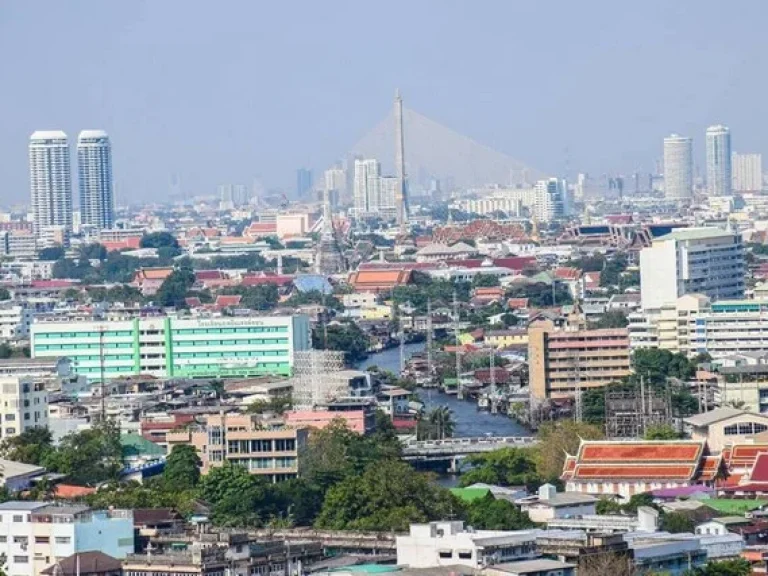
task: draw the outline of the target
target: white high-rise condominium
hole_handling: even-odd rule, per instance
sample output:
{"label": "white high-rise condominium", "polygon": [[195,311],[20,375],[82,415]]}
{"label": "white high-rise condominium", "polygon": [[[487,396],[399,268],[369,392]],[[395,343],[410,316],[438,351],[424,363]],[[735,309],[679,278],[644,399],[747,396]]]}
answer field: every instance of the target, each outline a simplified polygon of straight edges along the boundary
{"label": "white high-rise condominium", "polygon": [[533,212],[537,220],[543,222],[549,222],[561,218],[566,214],[566,181],[555,178],[537,181],[535,185],[535,204],[533,208]]}
{"label": "white high-rise condominium", "polygon": [[734,191],[743,192],[756,192],[762,190],[762,157],[760,153],[742,154],[734,152],[732,155],[732,185]]}
{"label": "white high-rise condominium", "polygon": [[31,135],[29,145],[30,190],[35,234],[39,237],[46,229],[56,227],[68,232],[72,230],[72,202],[70,156],[66,134],[62,131],[36,131]]}
{"label": "white high-rise condominium", "polygon": [[686,199],[692,196],[693,181],[692,174],[692,138],[673,134],[664,139],[664,157],[663,161],[665,197],[672,199]]}
{"label": "white high-rise condominium", "polygon": [[380,177],[381,173],[380,164],[377,159],[355,159],[354,186],[354,209],[356,217],[360,218],[371,214],[375,214],[378,210],[380,195]]}
{"label": "white high-rise condominium", "polygon": [[80,207],[82,218],[82,225],[92,227],[98,230],[113,228],[114,223],[114,203],[112,171],[111,145],[107,133],[101,130],[85,130],[79,133],[77,147],[80,202]]}
{"label": "white high-rise condominium", "polygon": [[712,196],[730,196],[732,191],[731,158],[731,144],[729,128],[722,125],[710,126],[706,131],[706,160],[708,193]]}

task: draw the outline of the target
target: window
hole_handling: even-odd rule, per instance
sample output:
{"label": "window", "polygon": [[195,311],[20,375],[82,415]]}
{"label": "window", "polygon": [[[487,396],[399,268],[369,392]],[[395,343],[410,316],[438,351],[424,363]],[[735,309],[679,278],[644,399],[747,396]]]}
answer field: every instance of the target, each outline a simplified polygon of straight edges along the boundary
{"label": "window", "polygon": [[448,559],[452,558],[452,552],[450,551],[445,551],[441,550],[440,552],[439,550],[439,558],[444,559]]}
{"label": "window", "polygon": [[467,560],[471,560],[472,556],[472,555],[471,551],[460,551],[458,554],[459,558],[462,559]]}
{"label": "window", "polygon": [[21,515],[13,515],[13,521],[14,523],[18,523],[23,522],[23,516]]}
{"label": "window", "polygon": [[50,542],[50,538],[46,536],[36,536],[35,539],[35,543],[38,544],[47,544]]}
{"label": "window", "polygon": [[14,556],[13,559],[14,563],[19,564],[25,564],[29,562],[29,557],[27,556]]}
{"label": "window", "polygon": [[28,537],[24,536],[14,536],[12,541],[16,544],[27,545],[28,543]]}
{"label": "window", "polygon": [[5,418],[6,422],[15,421],[15,414],[6,414]]}
{"label": "window", "polygon": [[7,543],[7,537],[5,536],[0,536],[0,543]]}
{"label": "window", "polygon": [[58,544],[70,544],[71,542],[71,537],[57,537],[59,536],[55,537],[55,543]]}

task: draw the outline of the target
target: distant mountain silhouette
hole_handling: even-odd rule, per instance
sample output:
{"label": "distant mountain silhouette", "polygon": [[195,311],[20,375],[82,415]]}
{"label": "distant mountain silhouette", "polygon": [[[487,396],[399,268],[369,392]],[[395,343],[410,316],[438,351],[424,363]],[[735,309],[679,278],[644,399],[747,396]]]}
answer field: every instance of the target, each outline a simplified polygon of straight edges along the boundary
{"label": "distant mountain silhouette", "polygon": [[[524,179],[530,182],[546,177],[544,173],[529,167],[517,160],[458,133],[408,108],[403,108],[405,147],[406,172],[411,183],[425,182],[429,177],[439,178],[444,185],[451,181],[457,187],[470,187],[496,183],[504,185],[521,183]],[[382,163],[382,174],[394,174],[394,154],[395,150],[394,111],[352,147],[348,156],[360,156],[377,159]]]}

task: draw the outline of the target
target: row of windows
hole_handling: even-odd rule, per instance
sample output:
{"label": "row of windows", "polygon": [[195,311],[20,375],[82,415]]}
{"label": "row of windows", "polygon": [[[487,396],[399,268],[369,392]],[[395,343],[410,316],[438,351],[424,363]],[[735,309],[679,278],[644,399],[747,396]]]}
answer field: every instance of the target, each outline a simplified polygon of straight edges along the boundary
{"label": "row of windows", "polygon": [[276,327],[250,327],[228,328],[208,328],[172,329],[173,335],[228,334],[250,334],[273,333],[286,333],[289,329],[285,326],[280,326]]}
{"label": "row of windows", "polygon": [[745,435],[761,433],[768,430],[768,426],[755,422],[745,422],[724,427],[724,435]]}
{"label": "row of windows", "polygon": [[240,465],[249,470],[272,469],[272,468],[281,469],[292,468],[296,466],[296,458],[288,457],[280,457],[276,458],[255,458],[233,459],[231,460],[232,464]]}
{"label": "row of windows", "polygon": [[245,357],[256,357],[279,356],[289,355],[288,349],[284,350],[262,351],[234,352],[182,352],[174,354],[176,358],[222,358]]}
{"label": "row of windows", "polygon": [[200,346],[216,346],[253,345],[263,345],[288,344],[288,338],[273,338],[271,339],[264,339],[220,340],[212,340],[204,339],[192,341],[182,340],[174,340],[172,345],[177,346],[191,347]]}
{"label": "row of windows", "polygon": [[[187,370],[191,371],[212,370],[220,370],[226,367],[219,363],[217,364],[202,364],[186,365],[174,364],[174,369],[181,371]],[[262,368],[266,369],[271,368],[285,368],[289,366],[287,362],[257,362],[247,366],[237,367],[246,370],[256,368]],[[116,371],[116,369],[111,369],[111,371]],[[128,369],[130,372],[132,369]]]}
{"label": "row of windows", "polygon": [[51,339],[74,338],[82,338],[93,337],[97,338],[104,337],[131,337],[134,333],[130,330],[125,331],[114,331],[94,332],[47,332],[35,333],[35,339]]}
{"label": "row of windows", "polygon": [[48,351],[69,352],[77,350],[112,350],[116,349],[123,350],[132,350],[133,348],[132,344],[120,343],[104,343],[103,346],[99,344],[82,344],[64,343],[62,344],[35,344],[35,351]]}
{"label": "row of windows", "polygon": [[296,450],[296,439],[278,439],[272,440],[264,439],[262,440],[234,440],[228,441],[228,453],[233,454],[243,453],[272,452],[284,452]]}

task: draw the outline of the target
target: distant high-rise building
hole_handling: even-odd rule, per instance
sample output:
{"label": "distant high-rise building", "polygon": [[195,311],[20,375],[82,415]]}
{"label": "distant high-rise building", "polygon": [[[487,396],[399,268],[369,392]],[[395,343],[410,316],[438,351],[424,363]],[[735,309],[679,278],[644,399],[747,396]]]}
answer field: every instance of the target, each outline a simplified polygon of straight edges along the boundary
{"label": "distant high-rise building", "polygon": [[234,187],[230,184],[224,184],[218,186],[218,194],[220,199],[219,204],[219,211],[231,211],[234,207]]}
{"label": "distant high-rise building", "polygon": [[98,230],[112,228],[114,224],[114,203],[111,146],[107,133],[101,130],[84,130],[79,133],[77,147],[80,206],[82,225],[92,227]]}
{"label": "distant high-rise building", "polygon": [[312,189],[313,181],[313,177],[311,169],[301,168],[297,169],[297,198],[301,198]]}
{"label": "distant high-rise building", "polygon": [[732,155],[732,186],[734,191],[744,192],[762,191],[762,157],[760,153],[744,154],[739,154],[735,152]]}
{"label": "distant high-rise building", "polygon": [[66,134],[62,131],[36,131],[31,135],[29,145],[29,160],[31,201],[34,218],[34,232],[39,237],[46,228],[57,227],[70,232],[72,228],[72,202],[70,156]]}
{"label": "distant high-rise building", "polygon": [[728,127],[721,125],[708,127],[706,134],[706,151],[707,185],[709,196],[729,196],[732,192],[731,147],[730,131]]}
{"label": "distant high-rise building", "polygon": [[664,150],[663,165],[665,197],[671,199],[686,199],[692,197],[693,182],[692,138],[673,134],[664,139]]}
{"label": "distant high-rise building", "polygon": [[398,203],[399,178],[394,176],[382,176],[380,179],[380,196],[379,200],[378,211],[381,217],[389,219],[397,216]]}
{"label": "distant high-rise building", "polygon": [[549,222],[563,217],[565,213],[567,201],[566,196],[566,181],[555,178],[549,178],[551,179],[538,181],[535,185],[535,204],[533,208],[534,215],[539,222]]}
{"label": "distant high-rise building", "polygon": [[354,192],[353,196],[355,217],[360,218],[378,213],[380,194],[380,180],[381,172],[380,163],[375,159],[359,159],[355,160],[354,183]]}
{"label": "distant high-rise building", "polygon": [[347,178],[344,168],[335,167],[325,171],[324,176],[325,185],[323,189],[329,191],[332,205],[334,204],[334,197],[337,199],[346,197]]}

